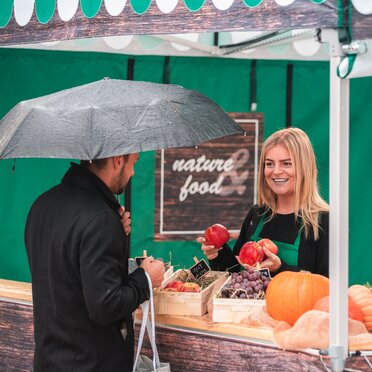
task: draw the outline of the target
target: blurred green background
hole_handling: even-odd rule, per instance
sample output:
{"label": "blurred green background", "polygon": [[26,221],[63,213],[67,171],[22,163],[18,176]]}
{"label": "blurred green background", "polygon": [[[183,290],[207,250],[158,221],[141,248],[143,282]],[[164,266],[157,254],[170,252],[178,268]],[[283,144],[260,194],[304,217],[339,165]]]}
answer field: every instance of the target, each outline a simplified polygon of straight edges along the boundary
{"label": "blurred green background", "polygon": [[[0,49],[0,116],[2,117],[19,101],[32,98],[90,82],[106,77],[126,79],[128,59],[135,58],[134,79],[162,83],[164,57],[150,56],[133,56],[99,53],[38,51],[34,50]],[[292,125],[304,129],[311,138],[317,156],[321,194],[328,201],[329,175],[329,64],[324,62],[257,60],[257,112],[264,112],[264,137],[285,126],[286,104],[287,64],[293,64]],[[13,160],[0,160],[0,278],[30,282],[30,275],[23,240],[24,225],[29,208],[37,196],[59,182],[67,169],[70,161],[54,159],[17,159],[15,172],[11,172]],[[372,206],[372,176],[368,162],[372,154],[372,148],[370,144],[372,107],[369,103],[372,84],[372,77],[351,80],[350,133],[350,233],[349,278],[350,284],[371,281],[372,273],[371,265],[372,259],[369,212]],[[200,91],[218,103],[228,112],[250,112],[250,82],[251,60],[185,57],[170,57],[170,83],[182,85],[186,88]],[[132,183],[132,217],[131,256],[141,255],[144,249],[156,257],[161,257],[167,261],[171,251],[174,268],[193,266],[193,256],[202,257],[199,244],[195,242],[154,242],[154,202],[155,152],[147,152],[141,154]]]}

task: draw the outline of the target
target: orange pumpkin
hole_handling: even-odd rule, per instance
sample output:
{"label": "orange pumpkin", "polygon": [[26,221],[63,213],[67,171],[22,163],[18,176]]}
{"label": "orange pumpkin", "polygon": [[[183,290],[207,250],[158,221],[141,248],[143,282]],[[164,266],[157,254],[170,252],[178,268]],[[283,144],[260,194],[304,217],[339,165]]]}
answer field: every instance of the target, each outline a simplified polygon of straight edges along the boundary
{"label": "orange pumpkin", "polygon": [[359,305],[361,310],[363,314],[363,322],[369,332],[372,332],[372,294],[371,290],[364,286],[356,284],[349,287],[348,292],[349,296]]}
{"label": "orange pumpkin", "polygon": [[307,311],[312,309],[317,300],[329,294],[329,278],[318,274],[313,274],[309,272],[295,272],[285,271],[278,274],[271,280],[266,292],[266,304],[267,310],[270,316],[275,319],[284,321],[291,325],[293,325],[299,317]]}
{"label": "orange pumpkin", "polygon": [[[361,310],[359,305],[349,296],[348,297],[348,317],[355,320],[362,322],[363,322],[363,314]],[[313,310],[318,310],[326,312],[329,312],[329,296],[325,296],[317,301],[313,306]]]}

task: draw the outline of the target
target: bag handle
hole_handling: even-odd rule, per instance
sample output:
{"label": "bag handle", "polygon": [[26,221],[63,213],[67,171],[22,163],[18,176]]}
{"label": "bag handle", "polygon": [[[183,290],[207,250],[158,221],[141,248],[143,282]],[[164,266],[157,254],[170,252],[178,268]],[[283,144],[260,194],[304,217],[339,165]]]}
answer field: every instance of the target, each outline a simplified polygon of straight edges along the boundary
{"label": "bag handle", "polygon": [[146,326],[150,341],[153,353],[153,362],[154,370],[158,368],[160,368],[160,361],[156,344],[155,337],[155,317],[154,302],[153,295],[151,279],[147,273],[146,274],[149,284],[150,290],[151,288],[150,295],[150,305],[151,323],[149,318],[147,319]]}
{"label": "bag handle", "polygon": [[[140,332],[138,341],[137,350],[135,361],[133,367],[133,372],[134,372],[137,366],[138,361],[143,342],[145,331],[147,329],[153,353],[153,364],[154,370],[160,367],[160,362],[155,340],[155,326],[154,305],[152,285],[151,279],[149,275],[145,272],[148,282],[149,286],[150,298],[149,300],[140,305],[142,310],[142,316]],[[151,320],[150,322],[149,315],[149,307],[151,307]]]}
{"label": "bag handle", "polygon": [[142,310],[142,315],[141,326],[138,340],[137,351],[135,361],[133,367],[133,372],[135,371],[138,361],[140,353],[142,346],[145,330],[145,325],[144,318],[148,318],[149,304],[148,300],[147,302],[146,300],[144,303],[140,305]]}

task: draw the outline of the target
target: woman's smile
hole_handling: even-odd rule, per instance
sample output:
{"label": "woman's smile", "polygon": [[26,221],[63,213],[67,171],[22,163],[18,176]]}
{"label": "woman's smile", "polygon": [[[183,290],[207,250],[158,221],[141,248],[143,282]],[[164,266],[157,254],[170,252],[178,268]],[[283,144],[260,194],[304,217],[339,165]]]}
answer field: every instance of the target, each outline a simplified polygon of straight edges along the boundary
{"label": "woman's smile", "polygon": [[267,151],[265,159],[265,167],[264,171],[266,183],[271,189],[278,197],[278,198],[292,196],[294,193],[294,167],[290,155],[288,151],[285,146],[280,145],[276,145]]}

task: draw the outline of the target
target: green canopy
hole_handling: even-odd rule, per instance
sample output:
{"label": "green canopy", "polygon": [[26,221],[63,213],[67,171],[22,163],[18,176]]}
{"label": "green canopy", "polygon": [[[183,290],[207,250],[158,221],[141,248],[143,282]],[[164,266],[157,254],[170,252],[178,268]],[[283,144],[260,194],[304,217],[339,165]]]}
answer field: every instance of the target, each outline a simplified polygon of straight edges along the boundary
{"label": "green canopy", "polygon": [[[362,49],[351,44],[357,40],[372,39],[372,2],[367,0],[168,0],[55,0],[3,0],[0,4],[0,46],[6,46],[79,39],[128,35],[156,35],[212,32],[216,34],[225,31],[265,31],[263,38],[267,40],[283,32],[299,29],[314,29],[319,31],[318,39],[329,44],[330,68],[330,165],[330,265],[331,293],[330,352],[334,371],[342,371],[348,350],[347,327],[348,244],[349,224],[348,198],[349,164],[349,81],[340,79],[337,75],[337,68],[342,60],[352,54],[359,55]],[[343,70],[345,75],[350,77],[347,66],[358,66],[358,57],[354,62],[347,65]],[[249,39],[246,43],[236,43],[234,47],[243,48],[253,42]],[[215,47],[220,48],[225,47],[216,40]],[[371,65],[369,55],[364,65]],[[363,71],[365,75],[372,75],[372,71]]]}

